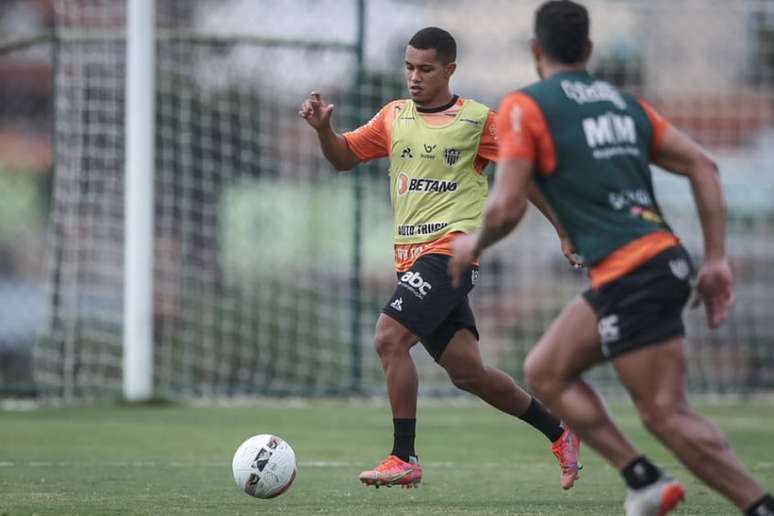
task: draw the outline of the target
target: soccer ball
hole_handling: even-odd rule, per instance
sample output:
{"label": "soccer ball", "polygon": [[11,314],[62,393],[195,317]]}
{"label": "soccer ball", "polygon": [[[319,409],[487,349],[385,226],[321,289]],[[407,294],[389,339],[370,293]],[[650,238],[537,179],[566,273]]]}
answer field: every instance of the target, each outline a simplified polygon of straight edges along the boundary
{"label": "soccer ball", "polygon": [[290,487],[296,476],[296,470],[295,453],[288,443],[276,436],[268,434],[261,434],[252,437],[243,442],[235,452],[232,463],[233,476],[237,486],[249,495],[259,498],[273,498],[283,493]]}

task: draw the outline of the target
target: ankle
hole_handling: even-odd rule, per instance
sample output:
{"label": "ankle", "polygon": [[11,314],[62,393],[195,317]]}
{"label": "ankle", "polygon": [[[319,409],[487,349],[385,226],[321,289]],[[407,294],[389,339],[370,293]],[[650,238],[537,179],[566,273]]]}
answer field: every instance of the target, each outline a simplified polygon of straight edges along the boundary
{"label": "ankle", "polygon": [[640,489],[648,486],[658,481],[663,474],[661,470],[653,464],[644,456],[640,456],[631,462],[621,470],[621,474],[624,478],[627,485],[630,489]]}
{"label": "ankle", "polygon": [[774,516],[774,498],[768,493],[755,502],[744,511],[744,516]]}

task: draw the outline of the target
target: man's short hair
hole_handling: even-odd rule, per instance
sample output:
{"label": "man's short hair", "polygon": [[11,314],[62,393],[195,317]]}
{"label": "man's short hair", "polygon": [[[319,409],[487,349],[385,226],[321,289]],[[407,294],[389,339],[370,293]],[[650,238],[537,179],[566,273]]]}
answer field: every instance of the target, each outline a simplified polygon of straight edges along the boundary
{"label": "man's short hair", "polygon": [[409,45],[417,49],[424,50],[435,49],[439,60],[446,64],[456,61],[456,41],[449,32],[437,27],[428,27],[420,30],[409,40]]}
{"label": "man's short hair", "polygon": [[541,49],[552,60],[564,64],[575,64],[583,59],[589,37],[589,28],[590,24],[588,12],[585,7],[570,0],[552,0],[542,4],[536,12],[535,21],[535,36]]}

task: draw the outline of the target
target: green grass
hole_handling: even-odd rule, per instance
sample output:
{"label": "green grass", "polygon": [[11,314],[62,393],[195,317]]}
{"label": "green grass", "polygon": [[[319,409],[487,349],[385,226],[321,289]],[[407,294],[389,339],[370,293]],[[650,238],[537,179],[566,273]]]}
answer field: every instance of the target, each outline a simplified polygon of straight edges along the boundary
{"label": "green grass", "polygon": [[[391,421],[385,402],[355,403],[328,401],[262,403],[239,407],[191,407],[187,406],[58,408],[0,412],[0,514],[256,514],[331,515],[398,514],[488,515],[493,514],[543,515],[622,515],[623,486],[617,473],[590,452],[584,454],[585,474],[573,490],[564,493],[558,486],[558,469],[543,437],[525,426],[477,402],[438,401],[421,403],[417,444],[424,467],[424,480],[419,490],[361,488],[356,474],[383,457],[391,444]],[[292,443],[299,462],[298,478],[289,492],[274,500],[255,500],[237,490],[231,477],[230,460],[241,440],[256,433],[275,433]],[[725,404],[699,408],[726,432],[741,458],[770,490],[774,485],[774,447],[770,440],[774,421],[774,406],[765,404]],[[733,507],[697,482],[641,430],[631,407],[616,404],[613,412],[641,449],[687,483],[688,500],[678,515],[735,515]]]}

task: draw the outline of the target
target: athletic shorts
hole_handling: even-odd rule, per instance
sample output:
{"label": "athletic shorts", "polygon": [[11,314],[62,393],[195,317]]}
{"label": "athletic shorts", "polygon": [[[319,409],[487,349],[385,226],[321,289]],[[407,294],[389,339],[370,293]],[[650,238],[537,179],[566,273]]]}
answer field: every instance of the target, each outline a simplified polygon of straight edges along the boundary
{"label": "athletic shorts", "polygon": [[463,275],[460,286],[456,289],[452,287],[451,278],[448,272],[449,256],[437,254],[429,254],[419,258],[406,273],[398,273],[398,284],[390,300],[383,309],[382,312],[399,322],[417,336],[434,360],[438,361],[446,347],[457,331],[467,328],[478,340],[479,336],[475,323],[475,319],[468,300],[468,294],[472,289],[478,277],[479,271],[478,267],[471,267]]}
{"label": "athletic shorts", "polygon": [[597,315],[603,355],[609,359],[647,346],[685,335],[682,313],[691,293],[691,280],[694,270],[689,256],[681,244],[667,249],[634,270],[621,277],[596,289],[588,289],[583,295]]}

